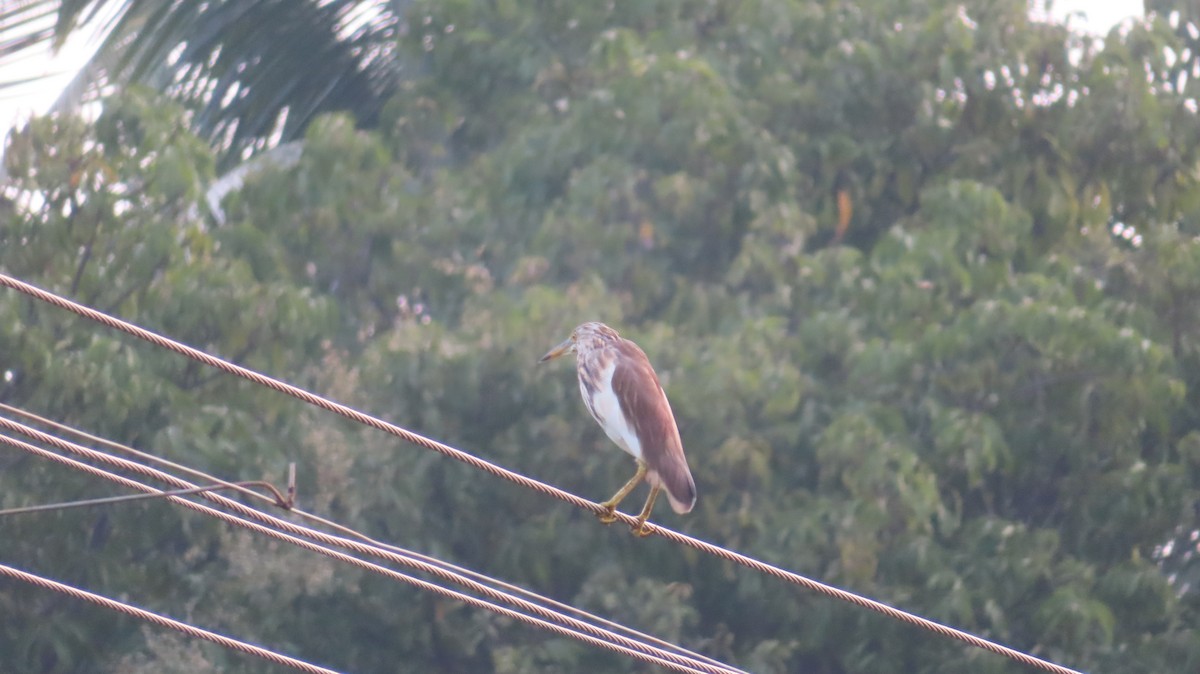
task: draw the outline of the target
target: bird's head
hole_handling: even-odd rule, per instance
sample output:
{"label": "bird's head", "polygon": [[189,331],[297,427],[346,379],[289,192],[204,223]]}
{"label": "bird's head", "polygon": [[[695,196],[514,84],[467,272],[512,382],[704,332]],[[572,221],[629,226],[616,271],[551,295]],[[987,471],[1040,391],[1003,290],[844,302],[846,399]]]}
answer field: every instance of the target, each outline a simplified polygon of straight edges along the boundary
{"label": "bird's head", "polygon": [[586,322],[574,329],[569,337],[544,355],[538,362],[545,362],[569,353],[575,353],[581,349],[587,349],[599,341],[616,339],[620,337],[617,332],[603,323],[595,322]]}

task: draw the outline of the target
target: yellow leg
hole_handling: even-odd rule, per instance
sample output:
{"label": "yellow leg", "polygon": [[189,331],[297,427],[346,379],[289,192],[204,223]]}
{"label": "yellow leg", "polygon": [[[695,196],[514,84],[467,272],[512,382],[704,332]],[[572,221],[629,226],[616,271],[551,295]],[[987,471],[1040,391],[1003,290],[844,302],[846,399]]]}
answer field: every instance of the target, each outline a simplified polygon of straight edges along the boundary
{"label": "yellow leg", "polygon": [[647,467],[645,463],[637,459],[637,470],[634,476],[615,494],[609,499],[599,504],[605,508],[607,512],[598,516],[601,522],[605,524],[610,524],[616,520],[615,513],[616,508],[619,504],[644,478],[647,471]]}
{"label": "yellow leg", "polygon": [[638,524],[632,528],[633,533],[640,537],[644,537],[650,534],[651,530],[645,527],[645,523],[653,509],[660,490],[660,486],[653,486],[642,511],[637,518]]}

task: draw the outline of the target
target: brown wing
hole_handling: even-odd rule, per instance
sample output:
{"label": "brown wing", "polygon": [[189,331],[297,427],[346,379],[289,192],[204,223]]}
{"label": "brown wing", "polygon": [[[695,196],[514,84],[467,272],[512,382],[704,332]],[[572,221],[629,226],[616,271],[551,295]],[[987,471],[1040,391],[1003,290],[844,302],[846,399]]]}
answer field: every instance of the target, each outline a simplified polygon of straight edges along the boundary
{"label": "brown wing", "polygon": [[651,484],[660,484],[665,488],[673,510],[681,514],[691,511],[696,499],[696,489],[687,464],[677,426],[665,394],[644,352],[633,342],[621,338],[616,347],[620,355],[612,377],[613,390],[624,414],[641,444],[642,456],[648,467]]}

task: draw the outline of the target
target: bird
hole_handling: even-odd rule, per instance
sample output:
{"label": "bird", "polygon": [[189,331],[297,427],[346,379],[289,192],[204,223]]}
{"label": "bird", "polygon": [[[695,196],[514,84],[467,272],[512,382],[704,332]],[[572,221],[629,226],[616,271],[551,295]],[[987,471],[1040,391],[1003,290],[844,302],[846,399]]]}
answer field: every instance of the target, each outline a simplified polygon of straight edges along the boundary
{"label": "bird", "polygon": [[648,358],[642,349],[607,325],[597,322],[586,322],[576,327],[568,338],[545,354],[538,362],[545,362],[570,353],[576,354],[577,375],[583,402],[593,417],[613,442],[634,458],[637,466],[634,476],[609,499],[599,504],[606,510],[598,516],[601,522],[609,524],[616,520],[616,508],[644,479],[651,486],[649,495],[632,531],[639,536],[647,536],[652,531],[645,525],[661,489],[665,491],[672,508],[678,514],[690,513],[697,501],[696,487],[687,463],[677,425],[666,395]]}

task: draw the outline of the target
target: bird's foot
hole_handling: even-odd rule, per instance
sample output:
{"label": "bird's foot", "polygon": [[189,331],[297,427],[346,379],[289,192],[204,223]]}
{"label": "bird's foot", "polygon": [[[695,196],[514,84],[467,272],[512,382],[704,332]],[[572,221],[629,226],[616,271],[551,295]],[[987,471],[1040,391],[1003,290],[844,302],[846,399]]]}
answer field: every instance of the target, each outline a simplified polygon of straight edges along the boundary
{"label": "bird's foot", "polygon": [[601,505],[605,508],[604,512],[597,515],[598,520],[605,525],[611,524],[617,520],[615,513],[616,512],[616,508],[615,504],[609,504],[605,503]]}
{"label": "bird's foot", "polygon": [[636,526],[631,526],[631,531],[635,536],[642,537],[648,536],[653,532],[651,528],[647,526],[646,522],[644,518],[639,518]]}

